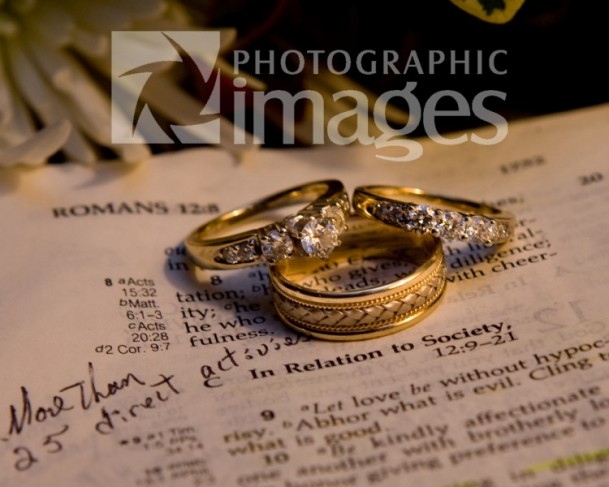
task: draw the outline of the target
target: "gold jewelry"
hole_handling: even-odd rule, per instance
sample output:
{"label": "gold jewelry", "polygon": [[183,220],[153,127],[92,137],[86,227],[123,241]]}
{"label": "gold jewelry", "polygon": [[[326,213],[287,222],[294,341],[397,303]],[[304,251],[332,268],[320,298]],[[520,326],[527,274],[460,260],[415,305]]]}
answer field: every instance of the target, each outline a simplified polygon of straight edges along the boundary
{"label": "gold jewelry", "polygon": [[[336,180],[326,180],[308,183],[290,188],[240,208],[235,209],[208,222],[191,232],[185,240],[185,246],[192,260],[199,266],[210,269],[230,269],[267,262],[271,263],[298,256],[326,258],[339,243],[339,235],[345,228],[345,220],[350,212],[348,196],[342,183]],[[309,203],[302,210],[277,222],[259,228],[243,231],[226,236],[224,234],[248,220],[255,220],[260,214],[302,203]]]}
{"label": "gold jewelry", "polygon": [[429,194],[417,188],[386,186],[361,186],[354,189],[353,204],[356,213],[405,230],[426,233],[448,240],[460,240],[490,246],[506,242],[512,234],[515,226],[515,220],[512,214],[488,205],[467,200]]}
{"label": "gold jewelry", "polygon": [[428,313],[438,301],[445,288],[445,264],[440,240],[430,235],[404,232],[365,218],[354,217],[348,221],[350,227],[343,235],[343,242],[327,261],[308,259],[295,259],[280,262],[269,268],[275,307],[281,319],[289,326],[303,333],[319,338],[331,340],[358,340],[382,336],[399,331],[411,326]]}

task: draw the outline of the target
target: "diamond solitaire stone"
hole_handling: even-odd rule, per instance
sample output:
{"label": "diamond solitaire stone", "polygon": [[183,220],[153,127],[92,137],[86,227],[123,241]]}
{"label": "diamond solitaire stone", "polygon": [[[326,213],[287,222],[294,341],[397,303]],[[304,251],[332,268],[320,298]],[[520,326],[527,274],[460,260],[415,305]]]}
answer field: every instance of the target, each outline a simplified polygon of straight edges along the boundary
{"label": "diamond solitaire stone", "polygon": [[339,232],[333,219],[323,218],[319,219],[311,217],[302,228],[300,242],[303,250],[308,256],[312,257],[327,258],[334,248],[341,243],[338,238]]}
{"label": "diamond solitaire stone", "polygon": [[287,218],[282,222],[281,227],[285,233],[285,238],[290,238],[293,246],[290,256],[296,254],[320,258],[327,258],[334,248],[340,244],[339,237],[340,233],[346,229],[346,217],[348,210],[345,203],[339,201],[328,205],[318,210],[307,210]]}
{"label": "diamond solitaire stone", "polygon": [[264,228],[260,237],[261,246],[261,250],[267,261],[271,263],[288,258],[294,253],[294,244],[291,238],[288,234],[286,230],[275,225],[271,225]]}
{"label": "diamond solitaire stone", "polygon": [[346,223],[345,216],[344,212],[342,208],[338,206],[333,205],[322,208],[321,215],[326,218],[333,220],[335,222],[336,228],[339,233],[346,229]]}

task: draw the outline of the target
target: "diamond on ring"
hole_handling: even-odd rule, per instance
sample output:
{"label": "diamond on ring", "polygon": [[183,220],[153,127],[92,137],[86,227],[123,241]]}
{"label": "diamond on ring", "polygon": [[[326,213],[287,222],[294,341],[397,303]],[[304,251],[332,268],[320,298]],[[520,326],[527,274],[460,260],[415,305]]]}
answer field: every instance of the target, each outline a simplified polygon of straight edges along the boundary
{"label": "diamond on ring", "polygon": [[267,225],[258,231],[257,240],[253,239],[226,247],[219,252],[216,261],[234,265],[254,261],[260,256],[267,262],[272,264],[298,255],[326,259],[340,242],[339,235],[347,228],[346,219],[348,212],[348,206],[339,201],[325,206],[318,210],[305,210],[285,218],[280,222]]}
{"label": "diamond on ring", "polygon": [[294,244],[286,229],[274,224],[262,229],[260,239],[262,253],[267,261],[271,263],[291,257],[294,251]]}
{"label": "diamond on ring", "polygon": [[426,233],[449,240],[459,240],[482,244],[488,246],[493,245],[494,242],[507,239],[511,231],[507,226],[492,219],[477,215],[469,215],[454,211],[445,211],[423,204],[394,203],[382,201],[370,208],[372,214],[384,222],[411,231]]}
{"label": "diamond on ring", "polygon": [[230,264],[236,264],[240,263],[251,262],[255,260],[257,255],[256,242],[254,239],[250,239],[250,240],[226,247],[227,248],[222,249],[220,260]]}
{"label": "diamond on ring", "polygon": [[333,219],[327,218],[311,218],[304,226],[302,230],[302,235],[300,243],[304,252],[310,257],[327,258],[336,246],[340,244],[339,235],[339,231]]}

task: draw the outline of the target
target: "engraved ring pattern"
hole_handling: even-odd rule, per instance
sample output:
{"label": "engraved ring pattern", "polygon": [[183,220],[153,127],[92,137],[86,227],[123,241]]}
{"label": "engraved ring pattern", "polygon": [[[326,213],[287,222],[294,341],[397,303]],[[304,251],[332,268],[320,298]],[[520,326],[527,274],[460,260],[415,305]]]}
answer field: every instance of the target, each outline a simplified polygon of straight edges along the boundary
{"label": "engraved ring pattern", "polygon": [[[358,340],[382,336],[402,330],[415,324],[435,307],[446,286],[446,269],[441,240],[428,234],[424,235],[393,228],[371,219],[355,216],[348,220],[349,228],[343,235],[344,244],[338,247],[329,259],[323,262],[299,259],[281,262],[269,269],[274,305],[279,316],[284,323],[302,333],[328,340]],[[390,268],[396,264],[408,266],[409,272],[391,272],[385,276],[377,274],[367,287],[349,286],[348,276],[356,275],[360,265],[387,262]],[[345,275],[342,287],[312,287],[310,278],[318,272],[329,273],[328,277]],[[329,282],[322,278],[319,282]]]}
{"label": "engraved ring pattern", "polygon": [[446,282],[443,270],[437,274],[430,277],[427,282],[408,293],[398,298],[391,298],[384,302],[362,307],[358,306],[350,308],[325,308],[307,305],[289,298],[278,292],[274,293],[274,300],[277,311],[286,320],[304,330],[339,333],[350,333],[380,331],[387,327],[391,327],[397,321],[401,321],[425,310],[432,305],[443,291]]}

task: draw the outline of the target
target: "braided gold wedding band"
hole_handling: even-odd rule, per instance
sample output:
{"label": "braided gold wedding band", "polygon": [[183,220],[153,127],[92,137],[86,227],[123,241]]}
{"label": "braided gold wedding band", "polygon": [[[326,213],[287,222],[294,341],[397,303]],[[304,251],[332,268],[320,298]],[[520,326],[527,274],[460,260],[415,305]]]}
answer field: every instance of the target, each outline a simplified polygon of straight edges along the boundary
{"label": "braided gold wedding band", "polygon": [[356,213],[408,231],[414,231],[420,233],[428,233],[446,240],[458,240],[490,246],[504,243],[512,236],[515,225],[514,216],[510,213],[485,204],[451,197],[430,194],[418,188],[387,186],[361,186],[355,189],[353,196],[353,206]]}
{"label": "braided gold wedding band", "polygon": [[355,217],[349,220],[349,230],[343,234],[343,242],[327,261],[298,259],[280,262],[269,269],[275,307],[281,319],[289,326],[305,334],[328,340],[358,340],[378,337],[397,332],[413,325],[430,312],[438,301],[445,288],[445,263],[440,241],[433,236],[404,232],[368,219]]}

